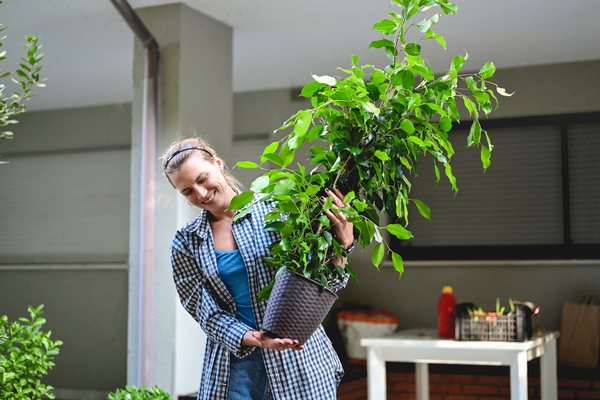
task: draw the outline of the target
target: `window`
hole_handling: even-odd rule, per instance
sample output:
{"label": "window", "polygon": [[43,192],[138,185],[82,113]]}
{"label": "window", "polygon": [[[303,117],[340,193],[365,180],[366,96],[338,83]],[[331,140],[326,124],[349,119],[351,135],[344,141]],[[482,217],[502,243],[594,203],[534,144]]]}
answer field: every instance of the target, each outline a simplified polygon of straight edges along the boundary
{"label": "window", "polygon": [[431,221],[421,218],[415,205],[411,205],[409,229],[415,237],[407,241],[394,240],[393,245],[405,260],[565,259],[582,258],[600,258],[600,176],[596,160],[600,150],[600,113],[581,114],[480,121],[482,126],[490,135],[494,148],[491,167],[483,174],[479,150],[466,147],[466,136],[470,123],[454,129],[450,135],[456,153],[451,160],[459,191],[455,196],[444,174],[436,188],[433,162],[421,157],[419,167],[419,176],[413,186],[410,197],[422,200],[432,209]]}

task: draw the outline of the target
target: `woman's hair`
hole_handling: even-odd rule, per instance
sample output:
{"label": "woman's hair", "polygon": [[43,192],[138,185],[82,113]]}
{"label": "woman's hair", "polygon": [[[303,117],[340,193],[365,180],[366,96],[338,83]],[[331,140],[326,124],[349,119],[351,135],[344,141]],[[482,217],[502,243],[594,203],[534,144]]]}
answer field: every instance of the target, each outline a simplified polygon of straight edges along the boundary
{"label": "woman's hair", "polygon": [[[188,138],[172,144],[164,153],[162,159],[162,167],[166,177],[170,181],[169,176],[174,174],[180,171],[183,164],[192,155],[201,156],[206,162],[215,163],[215,157],[218,157],[215,150],[208,146],[204,140],[197,138]],[[242,191],[242,185],[227,169],[223,160],[219,157],[223,163],[223,174],[228,185],[234,189],[238,193]]]}

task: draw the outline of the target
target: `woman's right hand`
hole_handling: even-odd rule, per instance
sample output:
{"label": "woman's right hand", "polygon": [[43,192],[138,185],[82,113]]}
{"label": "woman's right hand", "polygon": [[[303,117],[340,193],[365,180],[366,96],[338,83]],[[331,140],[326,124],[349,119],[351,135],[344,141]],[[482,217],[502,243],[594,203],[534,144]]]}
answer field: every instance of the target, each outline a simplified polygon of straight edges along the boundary
{"label": "woman's right hand", "polygon": [[273,349],[282,351],[287,349],[302,350],[304,346],[299,344],[298,340],[294,340],[285,338],[272,338],[268,336],[263,333],[255,331],[247,331],[244,336],[241,344],[253,346]]}

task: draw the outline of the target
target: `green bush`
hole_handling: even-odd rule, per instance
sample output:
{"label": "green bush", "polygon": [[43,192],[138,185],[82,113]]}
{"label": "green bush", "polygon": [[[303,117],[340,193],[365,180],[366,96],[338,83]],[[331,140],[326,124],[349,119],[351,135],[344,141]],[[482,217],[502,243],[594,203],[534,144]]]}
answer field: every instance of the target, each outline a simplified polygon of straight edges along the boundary
{"label": "green bush", "polygon": [[60,340],[54,341],[50,340],[51,333],[40,330],[47,320],[41,317],[43,304],[36,308],[29,306],[28,311],[31,319],[21,318],[17,321],[9,323],[6,315],[0,317],[0,399],[40,399],[44,396],[51,399],[56,396],[52,391],[53,387],[42,383],[41,378],[55,365],[52,361],[59,352],[58,346],[63,344]]}
{"label": "green bush", "polygon": [[119,389],[115,392],[109,394],[108,398],[111,400],[172,400],[172,396],[156,386],[149,389],[145,386],[141,387],[128,386],[124,389]]}

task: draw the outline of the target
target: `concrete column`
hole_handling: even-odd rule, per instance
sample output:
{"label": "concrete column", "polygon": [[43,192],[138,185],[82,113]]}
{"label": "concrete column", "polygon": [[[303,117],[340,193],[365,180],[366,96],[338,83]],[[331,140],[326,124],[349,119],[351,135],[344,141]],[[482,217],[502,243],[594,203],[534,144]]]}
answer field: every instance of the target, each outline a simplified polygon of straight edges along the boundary
{"label": "concrete column", "polygon": [[[181,307],[173,283],[169,258],[169,249],[175,231],[196,214],[171,186],[163,175],[159,158],[167,147],[176,140],[192,136],[199,136],[208,140],[222,158],[227,159],[231,151],[233,103],[232,86],[232,29],[225,25],[183,4],[171,4],[135,10],[160,46],[159,87],[159,119],[157,137],[156,172],[156,208],[154,260],[154,322],[152,364],[152,383],[176,396],[197,391],[199,385],[206,337],[198,325]],[[140,374],[138,362],[140,352],[138,347],[140,295],[138,244],[140,240],[139,223],[140,197],[139,193],[141,149],[143,54],[142,46],[136,42],[134,57],[134,95],[132,109],[132,145],[129,298],[128,346],[128,384],[137,385]]]}

